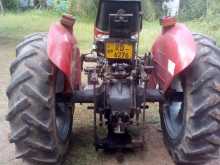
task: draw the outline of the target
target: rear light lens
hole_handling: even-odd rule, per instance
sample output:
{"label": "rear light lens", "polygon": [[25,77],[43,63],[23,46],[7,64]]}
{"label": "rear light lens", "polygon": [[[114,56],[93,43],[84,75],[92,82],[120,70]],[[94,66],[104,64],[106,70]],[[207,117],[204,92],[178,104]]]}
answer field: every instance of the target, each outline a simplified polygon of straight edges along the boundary
{"label": "rear light lens", "polygon": [[104,39],[109,37],[109,33],[101,30],[95,27],[94,30],[94,38],[95,40],[101,38],[99,39],[103,38]]}

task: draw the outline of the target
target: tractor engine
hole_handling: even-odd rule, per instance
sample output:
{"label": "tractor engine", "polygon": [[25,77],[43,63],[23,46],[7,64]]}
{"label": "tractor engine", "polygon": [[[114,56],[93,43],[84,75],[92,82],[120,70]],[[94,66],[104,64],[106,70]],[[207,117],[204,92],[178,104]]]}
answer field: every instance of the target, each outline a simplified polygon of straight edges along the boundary
{"label": "tractor engine", "polygon": [[[93,110],[94,114],[94,136],[96,149],[111,149],[134,148],[144,147],[144,141],[145,113],[148,108],[145,102],[162,102],[164,99],[164,94],[159,90],[154,88],[152,89],[147,88],[150,77],[155,68],[152,64],[151,54],[147,53],[142,56],[138,56],[139,34],[142,29],[142,18],[141,1],[137,0],[100,0],[98,14],[95,25],[94,47],[90,53],[81,55],[81,61],[82,67],[87,75],[88,81],[87,85],[84,89],[77,91],[71,96],[72,102],[77,103],[90,103],[89,109]],[[100,127],[104,127],[107,132],[104,136],[102,133]]]}
{"label": "tractor engine", "polygon": [[[145,92],[148,78],[147,72],[151,72],[154,67],[146,65],[147,57],[137,57],[139,36],[142,26],[142,14],[140,1],[117,1],[103,0],[100,4],[96,22],[94,42],[94,50],[89,54],[82,55],[83,62],[94,62],[96,66],[88,67],[84,69],[88,76],[88,87],[78,98],[87,98],[81,102],[94,102],[94,124],[95,133],[94,133],[96,149],[105,149],[131,147],[141,147],[144,143],[143,125],[145,118],[145,109],[148,107],[144,104],[148,96],[151,97],[152,92]],[[97,128],[97,114],[99,114],[100,124],[101,126],[106,125],[108,132],[106,137],[101,139],[99,138]],[[132,129],[136,127],[135,131],[138,136],[132,137]],[[142,113],[142,118],[139,117]]]}
{"label": "tractor engine", "polygon": [[[132,78],[131,77],[129,72],[123,69],[123,67],[127,67],[127,65],[125,64],[115,64],[112,66],[112,70],[114,67],[114,70],[110,76],[106,78],[106,82],[107,83],[103,84],[105,91],[105,99],[106,97],[105,107],[110,110],[109,116],[107,116],[109,120],[111,120],[112,129],[113,132],[121,134],[126,132],[126,127],[130,122],[131,124],[131,120],[134,116],[134,113],[133,108],[136,107],[135,102],[136,94],[134,90],[134,82]],[[118,68],[115,67],[120,67]]]}
{"label": "tractor engine", "polygon": [[[137,143],[134,145],[138,146],[143,145],[143,141],[141,131],[142,127],[141,122],[139,117],[145,108],[143,104],[146,96],[144,90],[145,82],[141,78],[141,70],[137,71],[136,66],[131,63],[121,62],[111,62],[107,59],[105,64],[102,63],[93,68],[89,68],[90,70],[85,69],[88,76],[88,82],[90,89],[88,88],[89,93],[93,95],[94,105],[94,119],[95,131],[97,130],[96,116],[99,115],[100,122],[100,126],[106,125],[108,130],[107,138],[101,139],[98,138],[98,132],[95,132],[96,145],[96,149],[117,148],[122,146],[130,146],[131,142],[133,139],[130,133],[130,127],[136,127],[139,132]],[[148,76],[145,74],[146,78]]]}

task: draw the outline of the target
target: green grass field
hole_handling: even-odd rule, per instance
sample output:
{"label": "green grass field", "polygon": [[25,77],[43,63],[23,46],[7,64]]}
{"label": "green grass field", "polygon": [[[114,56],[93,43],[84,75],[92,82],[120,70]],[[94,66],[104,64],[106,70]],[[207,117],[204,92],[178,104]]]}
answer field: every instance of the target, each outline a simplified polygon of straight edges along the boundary
{"label": "green grass field", "polygon": [[[18,42],[22,37],[31,33],[36,32],[48,31],[49,27],[52,23],[57,21],[60,19],[60,15],[56,13],[52,12],[45,11],[41,11],[35,10],[37,11],[30,11],[22,13],[6,13],[6,15],[0,17],[0,35],[1,39],[9,39]],[[90,20],[82,18],[77,18],[77,22],[74,28],[75,33],[78,40],[79,45],[82,51],[85,52],[90,51],[92,43],[93,35],[94,20]],[[188,22],[185,22],[193,32],[197,32],[201,33],[206,34],[217,40],[220,44],[220,18],[211,18],[210,19],[196,20]],[[140,53],[142,54],[150,49],[155,39],[159,35],[161,27],[158,22],[146,22],[145,20],[144,24],[143,29],[141,33],[140,44]]]}

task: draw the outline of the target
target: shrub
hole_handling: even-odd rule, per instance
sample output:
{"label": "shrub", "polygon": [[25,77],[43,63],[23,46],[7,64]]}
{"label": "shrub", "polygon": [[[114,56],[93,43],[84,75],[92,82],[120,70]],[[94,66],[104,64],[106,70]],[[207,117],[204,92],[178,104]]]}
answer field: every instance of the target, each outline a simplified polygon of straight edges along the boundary
{"label": "shrub", "polygon": [[207,4],[208,4],[208,13],[207,14],[212,16],[213,15],[219,15],[220,13],[220,1],[218,0],[209,0]]}
{"label": "shrub", "polygon": [[68,8],[68,4],[67,0],[54,0],[53,5],[55,10],[59,12],[66,12]]}
{"label": "shrub", "polygon": [[143,0],[142,8],[144,13],[144,19],[149,20],[154,20],[157,16],[157,15],[154,2],[151,0]]}
{"label": "shrub", "polygon": [[180,13],[179,17],[184,20],[191,20],[203,17],[204,16],[206,16],[207,12],[207,0],[181,0],[181,2],[180,7],[181,5]]}
{"label": "shrub", "polygon": [[2,0],[3,5],[5,9],[12,10],[13,10],[17,9],[19,2],[18,0]]}

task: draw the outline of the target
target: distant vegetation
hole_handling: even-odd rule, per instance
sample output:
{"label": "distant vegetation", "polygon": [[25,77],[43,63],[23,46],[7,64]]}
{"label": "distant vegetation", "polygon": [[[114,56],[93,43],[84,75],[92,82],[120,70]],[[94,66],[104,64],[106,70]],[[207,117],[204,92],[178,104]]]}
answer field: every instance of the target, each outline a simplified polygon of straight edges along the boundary
{"label": "distant vegetation", "polygon": [[[68,8],[68,4],[72,1],[73,5],[73,9],[72,11],[74,15],[78,15],[80,16],[94,18],[97,10],[98,0],[2,0],[4,8],[8,10],[16,10],[19,8],[19,4],[22,2],[29,2],[29,4],[33,4],[34,2],[35,7],[31,6],[29,7],[34,8],[38,8],[39,6],[38,4],[43,2],[47,4],[48,4],[48,8],[56,11],[57,12],[65,12]],[[179,19],[184,20],[191,20],[195,19],[202,18],[212,15],[220,15],[220,0],[180,0],[180,4]],[[143,4],[144,17],[146,20],[150,20],[150,21],[158,19],[162,14],[162,3],[167,0],[142,0]]]}
{"label": "distant vegetation", "polygon": [[[9,39],[15,41],[21,40],[24,36],[34,32],[48,31],[49,27],[52,23],[58,21],[61,15],[56,12],[50,11],[33,10],[29,11],[23,12],[19,14],[11,12],[6,13],[5,16],[0,16],[0,39]],[[189,27],[191,31],[196,32],[202,33],[212,37],[220,44],[220,18],[215,16],[211,17],[212,16],[202,19],[198,19],[191,21],[185,21],[185,23]],[[74,27],[75,34],[77,37],[80,48],[82,52],[86,52],[90,50],[92,45],[93,37],[94,20],[88,19],[81,17],[77,16],[77,21]],[[144,21],[143,29],[141,34],[140,45],[140,52],[142,55],[145,51],[150,49],[155,39],[160,32],[161,27],[160,27],[158,20],[153,21]]]}
{"label": "distant vegetation", "polygon": [[[18,10],[18,0],[1,0],[6,10],[10,10],[3,16],[0,15],[0,36],[4,35],[5,36],[16,39],[14,40],[21,39],[25,35],[37,31],[47,31],[51,23],[59,20],[61,13],[65,12],[68,8],[70,1],[64,0],[49,0],[46,2],[50,2],[50,6],[46,9],[40,9],[42,10],[32,8],[31,10],[26,11]],[[220,0],[181,0],[180,2],[179,20],[185,22],[189,26],[192,31],[199,32],[209,35],[216,39],[220,44]],[[78,35],[80,41],[80,45],[83,50],[88,49],[91,44],[93,36],[91,35],[93,30],[93,25],[98,3],[99,0],[72,0],[73,5],[72,10],[73,14],[77,17],[77,22],[75,31]],[[143,32],[141,40],[143,41],[142,43],[147,45],[139,45],[142,53],[146,47],[147,46],[149,50],[154,39],[160,31],[160,27],[158,22],[158,18],[162,15],[161,11],[162,5],[163,0],[143,0],[144,17],[146,21],[144,24]],[[80,35],[83,28],[84,35]],[[39,0],[42,2],[43,0]]]}

